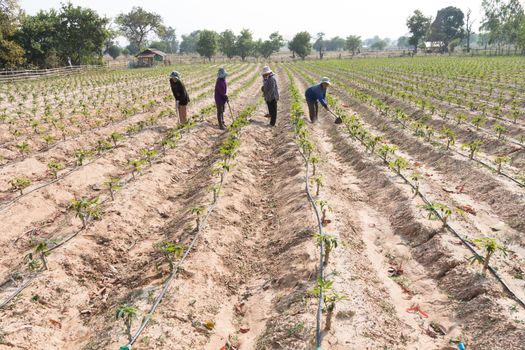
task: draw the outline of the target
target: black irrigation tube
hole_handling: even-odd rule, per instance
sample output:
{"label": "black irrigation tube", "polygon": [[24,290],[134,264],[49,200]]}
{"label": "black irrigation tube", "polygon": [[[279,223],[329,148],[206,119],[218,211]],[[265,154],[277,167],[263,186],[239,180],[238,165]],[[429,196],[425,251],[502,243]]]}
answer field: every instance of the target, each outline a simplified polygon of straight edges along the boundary
{"label": "black irrigation tube", "polygon": [[[111,153],[119,147],[112,147],[112,148],[101,154],[94,157],[89,161],[79,166],[75,166],[67,172],[62,174],[55,179],[51,181],[34,188],[27,192],[12,199],[2,203],[0,201],[0,212],[2,212],[9,208],[11,205],[17,202],[28,195],[62,180],[71,174],[93,163]],[[158,128],[158,126],[152,126],[141,129],[137,134],[123,135],[127,138],[132,138],[140,133],[148,130],[152,130]],[[236,78],[241,78],[245,76],[243,71],[243,75]],[[208,92],[212,90],[207,90],[203,94]],[[163,119],[167,116],[164,116],[160,119]]]}
{"label": "black irrigation tube", "polygon": [[[0,304],[0,310],[25,289],[37,276],[34,276],[24,283],[22,287],[19,288],[10,296],[5,301]],[[65,244],[77,236],[81,232],[87,228],[81,228],[72,234],[64,240],[56,245],[46,250],[43,254],[49,253],[54,250]],[[251,80],[248,80],[248,85],[251,86],[256,80],[252,78]],[[11,281],[10,279],[7,279],[0,287],[2,287]],[[124,182],[125,184],[129,183],[135,179],[132,176],[132,178]],[[237,92],[241,91],[242,87],[238,88],[232,95],[236,95]],[[110,197],[108,197],[99,204],[103,204],[108,201]],[[185,129],[180,130],[181,134],[191,129]]]}
{"label": "black irrigation tube", "polygon": [[[308,157],[302,151],[298,145],[298,150],[305,162],[305,191],[308,199],[314,211],[316,217],[319,234],[321,237],[323,234],[323,228],[321,216],[319,210],[311,193],[310,188],[310,163]],[[322,288],[319,288],[319,295],[316,316],[316,349],[321,350],[322,338],[321,324],[322,320],[322,314],[323,292]],[[319,278],[324,281],[325,276],[324,265],[324,241],[322,238],[319,243],[320,248],[319,257]],[[289,74],[290,86],[294,86],[291,74]]]}
{"label": "black irrigation tube", "polygon": [[[147,315],[144,317],[140,326],[126,346],[119,348],[122,350],[131,350],[132,345],[135,343],[148,324],[152,317],[168,290],[173,279],[176,277],[194,246],[199,236],[206,226],[209,217],[217,206],[220,196],[218,196],[216,201],[213,202],[209,207],[202,221],[200,221],[193,238],[190,244],[179,261],[163,284],[163,288],[155,300]],[[219,187],[219,193],[225,181],[228,171],[224,168]],[[253,106],[257,106],[260,103],[256,102]]]}
{"label": "black irrigation tube", "polygon": [[[509,175],[503,172],[498,172],[495,168],[488,164],[480,160],[476,159],[471,159],[468,155],[464,154],[457,150],[451,150],[461,156],[466,158],[470,161],[476,162],[494,172],[498,175],[500,175],[510,180],[515,183],[520,187],[525,188],[525,183],[523,183]],[[332,88],[341,95],[347,94],[349,96],[353,99],[359,100],[359,98],[351,96],[351,93],[336,87]],[[402,125],[404,129],[408,128],[403,122],[396,118],[393,118],[393,122],[394,121]],[[433,143],[434,142],[439,144],[443,146],[443,144],[438,141],[434,139]],[[369,97],[375,98],[374,97],[366,93]],[[366,104],[361,101],[361,103],[367,106]],[[304,72],[304,68],[301,70]],[[357,89],[353,89],[357,91]]]}

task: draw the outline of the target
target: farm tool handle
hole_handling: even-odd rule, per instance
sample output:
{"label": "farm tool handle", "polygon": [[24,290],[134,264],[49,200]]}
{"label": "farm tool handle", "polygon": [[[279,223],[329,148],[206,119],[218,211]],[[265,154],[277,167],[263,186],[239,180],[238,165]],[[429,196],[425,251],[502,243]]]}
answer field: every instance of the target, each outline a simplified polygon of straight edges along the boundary
{"label": "farm tool handle", "polygon": [[229,100],[227,100],[227,102],[229,109],[232,119],[232,123],[233,122],[235,118],[234,119],[234,114],[233,114],[231,106]]}
{"label": "farm tool handle", "polygon": [[327,109],[327,110],[331,115],[335,117],[335,123],[337,124],[341,124],[342,122],[342,120],[340,116],[336,115],[333,111],[328,108]]}

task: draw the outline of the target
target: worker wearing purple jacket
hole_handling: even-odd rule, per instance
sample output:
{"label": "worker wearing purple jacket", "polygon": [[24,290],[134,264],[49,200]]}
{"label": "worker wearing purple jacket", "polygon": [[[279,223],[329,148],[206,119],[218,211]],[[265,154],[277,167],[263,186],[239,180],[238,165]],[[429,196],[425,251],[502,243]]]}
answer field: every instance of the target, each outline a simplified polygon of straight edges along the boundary
{"label": "worker wearing purple jacket", "polygon": [[226,128],[224,118],[225,105],[228,101],[226,76],[228,75],[224,68],[220,68],[217,74],[217,78],[215,88],[215,99],[217,110],[217,116],[220,130],[225,130]]}

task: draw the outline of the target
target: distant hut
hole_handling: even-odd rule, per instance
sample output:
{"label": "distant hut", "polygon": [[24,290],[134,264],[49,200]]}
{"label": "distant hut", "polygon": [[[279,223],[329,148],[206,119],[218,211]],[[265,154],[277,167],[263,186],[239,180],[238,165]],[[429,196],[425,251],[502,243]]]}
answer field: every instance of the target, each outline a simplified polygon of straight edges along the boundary
{"label": "distant hut", "polygon": [[138,66],[145,67],[151,67],[158,64],[165,64],[167,54],[157,49],[146,49],[135,56],[138,60]]}

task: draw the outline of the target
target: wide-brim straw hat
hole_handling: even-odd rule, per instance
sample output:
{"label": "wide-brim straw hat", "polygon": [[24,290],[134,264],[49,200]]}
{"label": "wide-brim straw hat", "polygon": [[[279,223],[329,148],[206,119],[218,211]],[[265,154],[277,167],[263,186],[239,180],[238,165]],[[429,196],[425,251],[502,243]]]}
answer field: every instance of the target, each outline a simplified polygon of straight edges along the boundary
{"label": "wide-brim straw hat", "polygon": [[261,75],[264,75],[273,73],[270,67],[268,66],[267,66],[263,67],[263,69]]}
{"label": "wide-brim straw hat", "polygon": [[324,83],[328,85],[332,85],[329,78],[327,77],[322,77],[320,81],[320,84],[323,84]]}
{"label": "wide-brim straw hat", "polygon": [[226,78],[224,77],[228,76],[228,74],[225,70],[224,68],[220,68],[218,71],[217,76],[219,78]]}
{"label": "wide-brim straw hat", "polygon": [[180,73],[176,71],[172,71],[170,75],[170,78],[178,78],[176,79],[180,78]]}

